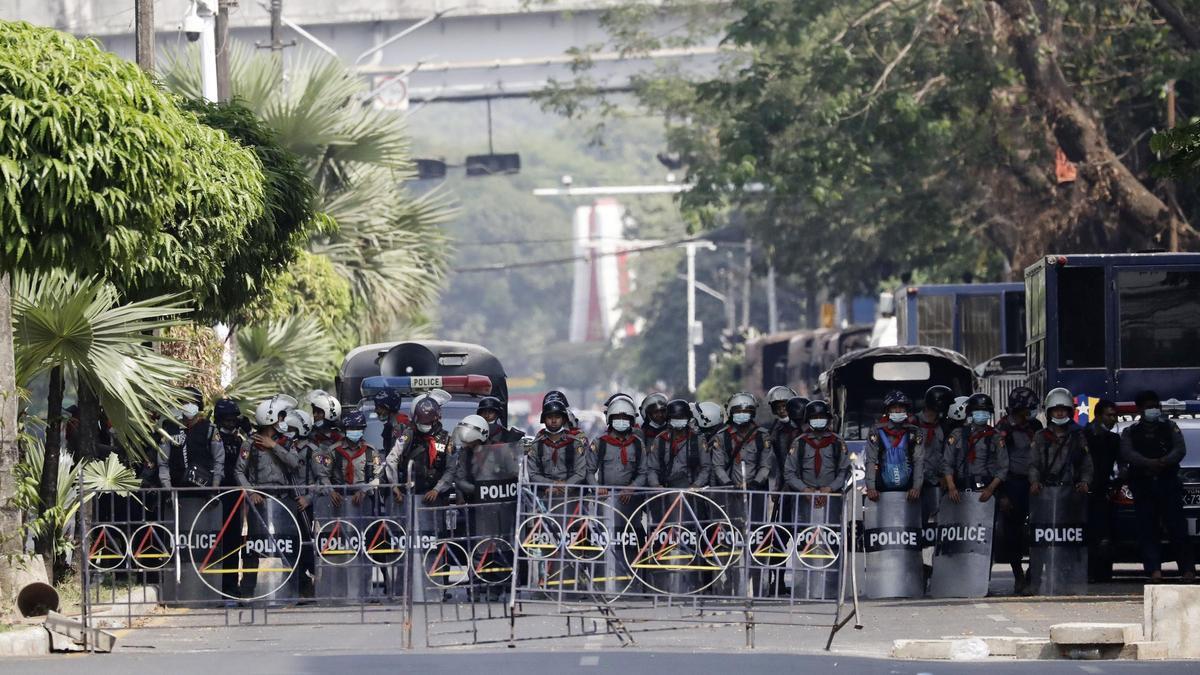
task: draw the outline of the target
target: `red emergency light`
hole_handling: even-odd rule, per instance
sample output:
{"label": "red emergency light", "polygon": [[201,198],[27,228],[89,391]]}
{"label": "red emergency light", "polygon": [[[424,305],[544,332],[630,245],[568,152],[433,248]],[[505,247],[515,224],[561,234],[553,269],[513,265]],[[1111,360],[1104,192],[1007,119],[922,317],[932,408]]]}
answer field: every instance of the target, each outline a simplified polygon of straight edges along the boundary
{"label": "red emergency light", "polygon": [[458,375],[456,376],[374,376],[365,378],[361,385],[362,394],[368,397],[379,391],[388,390],[396,391],[402,395],[412,395],[434,389],[441,389],[452,394],[488,395],[492,390],[492,380],[486,375]]}

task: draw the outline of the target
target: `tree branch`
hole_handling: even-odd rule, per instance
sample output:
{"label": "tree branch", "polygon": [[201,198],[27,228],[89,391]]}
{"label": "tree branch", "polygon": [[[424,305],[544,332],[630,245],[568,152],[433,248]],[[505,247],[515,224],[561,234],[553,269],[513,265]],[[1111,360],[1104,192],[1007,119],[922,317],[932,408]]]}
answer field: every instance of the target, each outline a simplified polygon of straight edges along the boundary
{"label": "tree branch", "polygon": [[1193,25],[1179,8],[1170,0],[1149,0],[1150,3],[1167,22],[1180,36],[1188,47],[1194,50],[1200,50],[1200,31]]}

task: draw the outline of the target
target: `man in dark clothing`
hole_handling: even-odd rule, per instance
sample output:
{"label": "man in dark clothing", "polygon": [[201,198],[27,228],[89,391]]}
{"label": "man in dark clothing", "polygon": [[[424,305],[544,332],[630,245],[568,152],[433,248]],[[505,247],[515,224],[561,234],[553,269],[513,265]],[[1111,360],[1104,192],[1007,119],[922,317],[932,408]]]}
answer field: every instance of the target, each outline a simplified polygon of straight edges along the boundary
{"label": "man in dark clothing", "polygon": [[1187,451],[1180,428],[1163,414],[1158,395],[1150,390],[1138,394],[1135,401],[1140,414],[1139,419],[1121,433],[1121,458],[1128,463],[1130,484],[1134,499],[1139,542],[1145,570],[1153,583],[1161,583],[1160,521],[1165,524],[1168,536],[1176,551],[1176,559],[1184,581],[1189,583],[1195,580],[1194,564],[1183,509],[1182,484],[1178,475],[1179,466]]}
{"label": "man in dark clothing", "polygon": [[998,508],[1003,526],[1003,553],[1015,576],[1015,591],[1019,594],[1026,590],[1027,582],[1023,561],[1027,546],[1026,537],[1026,525],[1029,513],[1031,447],[1035,435],[1042,430],[1042,424],[1034,417],[1038,404],[1037,394],[1027,387],[1015,387],[1008,396],[1007,415],[996,424],[995,429],[1001,435],[1008,453],[1009,464],[1007,476],[1001,487]]}
{"label": "man in dark clothing", "polygon": [[1092,418],[1083,431],[1094,467],[1093,480],[1089,497],[1087,532],[1086,537],[1088,541],[1089,581],[1094,583],[1111,580],[1112,574],[1113,555],[1111,538],[1113,514],[1110,492],[1114,486],[1113,479],[1118,473],[1117,465],[1120,460],[1120,435],[1112,431],[1117,421],[1117,411],[1115,403],[1103,398],[1094,406]]}

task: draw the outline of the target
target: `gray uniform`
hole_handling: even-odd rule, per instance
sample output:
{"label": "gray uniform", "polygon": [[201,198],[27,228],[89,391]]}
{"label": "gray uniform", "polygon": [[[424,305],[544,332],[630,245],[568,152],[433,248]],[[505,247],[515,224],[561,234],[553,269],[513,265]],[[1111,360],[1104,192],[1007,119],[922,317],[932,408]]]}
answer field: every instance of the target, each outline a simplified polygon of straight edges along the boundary
{"label": "gray uniform", "polygon": [[587,484],[587,472],[589,461],[587,456],[588,444],[583,437],[572,434],[565,430],[552,434],[543,429],[536,436],[528,453],[530,477],[531,482],[551,483],[560,482],[575,485]]}
{"label": "gray uniform", "polygon": [[995,428],[1002,434],[1008,458],[1007,478],[1023,478],[1029,475],[1029,467],[1031,460],[1031,451],[1033,439],[1043,427],[1037,419],[1030,419],[1023,426],[1018,426],[1007,417],[998,422]]}
{"label": "gray uniform", "polygon": [[649,454],[643,446],[643,441],[632,431],[625,434],[610,432],[595,439],[592,443],[592,451],[588,453],[593,468],[589,468],[588,476],[592,484],[618,486],[643,487],[648,484],[648,474]]}
{"label": "gray uniform", "polygon": [[944,462],[945,458],[944,454],[946,435],[940,423],[927,424],[918,418],[917,426],[921,433],[922,456],[925,482],[927,487],[938,485],[945,474]]}
{"label": "gray uniform", "polygon": [[1081,482],[1091,485],[1093,481],[1094,467],[1083,430],[1073,421],[1064,426],[1065,433],[1061,436],[1052,429],[1045,429],[1034,435],[1031,447],[1031,461],[1029,469],[1029,478],[1031,483],[1074,485]]}
{"label": "gray uniform", "polygon": [[293,451],[285,438],[272,432],[272,437],[276,445],[269,450],[254,445],[253,438],[247,440],[243,445],[237,464],[235,475],[238,484],[245,487],[290,485],[292,476],[300,466],[302,457]]}
{"label": "gray uniform", "polygon": [[[168,440],[164,438],[160,440],[157,467],[158,477],[163,488],[179,487],[172,485],[170,473],[170,458],[173,448],[177,448],[184,453],[186,466],[186,447],[188,428],[180,427],[179,431]],[[207,446],[212,458],[212,488],[219,487],[224,474],[225,458],[224,445],[216,424],[209,424],[209,438]],[[197,418],[198,423],[204,418]]]}
{"label": "gray uniform", "polygon": [[[714,485],[744,485],[753,489],[767,489],[775,458],[768,432],[760,427],[751,427],[750,432],[740,432],[731,424],[713,436],[710,444],[713,470],[715,478]],[[743,463],[750,476],[743,476]]]}
{"label": "gray uniform", "polygon": [[694,429],[663,431],[654,441],[653,447],[648,449],[647,485],[651,487],[667,487],[679,489],[705,487],[710,483],[711,469],[711,451],[702,437]]}
{"label": "gray uniform", "polygon": [[906,424],[894,425],[888,422],[874,426],[868,437],[867,446],[865,485],[881,491],[886,489],[879,475],[886,453],[884,442],[890,443],[894,446],[904,445],[906,459],[911,469],[912,482],[905,490],[915,487],[921,488],[924,482],[924,447],[921,434],[917,427]]}
{"label": "gray uniform", "polygon": [[1008,476],[1008,457],[1003,436],[990,426],[979,427],[969,424],[953,431],[946,442],[944,467],[947,474],[954,475],[957,489],[973,489],[977,484],[985,485],[996,479],[1002,481]]}
{"label": "gray uniform", "polygon": [[799,436],[793,441],[786,457],[783,473],[784,484],[787,489],[798,492],[809,492],[819,488],[830,488],[838,491],[845,483],[850,467],[848,450],[844,442],[837,434],[827,431],[809,431]]}
{"label": "gray uniform", "polygon": [[[315,462],[314,470],[317,474],[318,482],[323,486],[336,486],[357,485],[359,492],[369,492],[377,486],[384,471],[382,458],[376,450],[364,441],[354,442],[343,438],[338,442],[326,445],[316,450],[314,454]],[[322,494],[328,494],[329,488],[322,488]]]}

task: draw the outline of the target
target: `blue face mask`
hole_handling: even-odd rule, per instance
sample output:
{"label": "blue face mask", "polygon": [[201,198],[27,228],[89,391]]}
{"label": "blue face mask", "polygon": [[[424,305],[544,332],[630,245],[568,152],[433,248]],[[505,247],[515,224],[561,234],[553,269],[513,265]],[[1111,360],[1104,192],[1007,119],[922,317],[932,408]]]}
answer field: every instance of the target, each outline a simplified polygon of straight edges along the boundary
{"label": "blue face mask", "polygon": [[829,420],[825,418],[814,418],[809,421],[809,425],[815,430],[823,430],[827,428],[829,423]]}
{"label": "blue face mask", "polygon": [[751,413],[739,412],[741,413],[733,413],[732,418],[733,423],[737,425],[741,425],[749,423],[751,419]]}
{"label": "blue face mask", "polygon": [[611,426],[614,431],[621,433],[628,431],[631,427],[631,423],[629,420],[621,419],[615,419],[611,421]]}
{"label": "blue face mask", "polygon": [[987,425],[991,419],[991,413],[983,410],[977,410],[972,412],[972,422],[976,425],[980,426]]}
{"label": "blue face mask", "polygon": [[361,440],[364,434],[364,431],[359,429],[346,430],[346,437],[353,442],[357,442]]}
{"label": "blue face mask", "polygon": [[1150,422],[1158,422],[1161,418],[1161,408],[1146,408],[1141,415],[1143,419]]}

